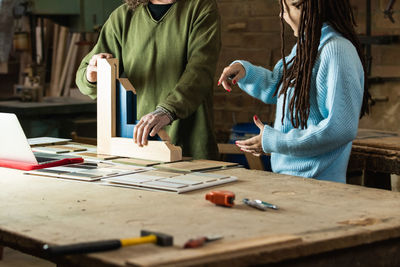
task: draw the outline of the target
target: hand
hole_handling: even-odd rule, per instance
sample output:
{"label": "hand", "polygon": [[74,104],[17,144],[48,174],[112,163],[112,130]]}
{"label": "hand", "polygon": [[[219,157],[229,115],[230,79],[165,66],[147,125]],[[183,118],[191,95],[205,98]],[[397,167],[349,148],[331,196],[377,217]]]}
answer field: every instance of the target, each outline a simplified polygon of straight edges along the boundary
{"label": "hand", "polygon": [[256,156],[260,156],[264,153],[262,147],[262,137],[264,128],[264,124],[259,120],[257,116],[253,117],[254,122],[256,125],[260,130],[260,134],[256,136],[246,140],[240,141],[236,141],[236,144],[242,151],[251,153]]}
{"label": "hand", "polygon": [[89,62],[89,65],[87,66],[86,73],[86,77],[89,82],[93,83],[97,82],[97,60],[101,58],[104,58],[108,59],[113,58],[113,55],[111,54],[105,53],[101,53],[99,54],[93,55]]}
{"label": "hand", "polygon": [[238,81],[244,77],[245,77],[246,72],[242,64],[238,63],[235,63],[225,68],[224,69],[220,77],[218,82],[218,86],[222,84],[225,90],[229,92],[233,91],[232,90],[231,86],[228,80],[228,79],[232,79],[232,84],[234,84],[235,85]]}
{"label": "hand", "polygon": [[168,125],[171,121],[171,119],[165,113],[159,112],[154,112],[146,115],[142,117],[138,124],[134,127],[134,132],[133,136],[134,138],[134,142],[138,144],[141,147],[148,144],[148,140],[147,139],[149,134],[149,132],[152,137],[156,135],[164,126]]}

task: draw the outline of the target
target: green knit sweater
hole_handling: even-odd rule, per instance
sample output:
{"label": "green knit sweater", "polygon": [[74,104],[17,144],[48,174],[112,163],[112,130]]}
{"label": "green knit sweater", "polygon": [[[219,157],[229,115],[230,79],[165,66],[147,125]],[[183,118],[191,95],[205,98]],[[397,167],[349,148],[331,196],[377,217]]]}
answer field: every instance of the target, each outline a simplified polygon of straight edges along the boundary
{"label": "green knit sweater", "polygon": [[114,11],[103,27],[97,43],[93,49],[83,60],[77,72],[76,83],[83,94],[96,98],[96,84],[89,83],[86,78],[86,68],[92,55],[104,52],[113,54],[120,61],[120,69],[123,70],[137,91],[138,107],[138,119],[160,106],[175,114],[177,118],[171,125],[166,127],[173,143],[182,147],[184,156],[190,156],[194,158],[217,158],[217,149],[213,125],[213,80],[220,48],[220,24],[216,0],[178,0],[159,21],[154,21],[146,5],[141,5],[132,12],[125,3]]}

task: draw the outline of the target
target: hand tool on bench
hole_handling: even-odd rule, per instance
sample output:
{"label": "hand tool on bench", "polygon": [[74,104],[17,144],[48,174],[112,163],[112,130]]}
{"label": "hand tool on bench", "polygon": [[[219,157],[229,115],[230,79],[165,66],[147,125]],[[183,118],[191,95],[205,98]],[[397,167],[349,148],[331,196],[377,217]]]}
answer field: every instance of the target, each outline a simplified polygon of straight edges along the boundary
{"label": "hand tool on bench", "polygon": [[44,250],[51,254],[57,255],[74,254],[97,252],[112,250],[127,246],[137,245],[149,243],[153,243],[159,246],[173,246],[173,237],[169,235],[161,233],[143,230],[141,232],[141,237],[132,238],[124,239],[115,239],[99,241],[88,242],[65,245],[56,246],[45,244],[43,247]]}
{"label": "hand tool on bench", "polygon": [[215,190],[206,194],[205,198],[215,204],[218,205],[222,206],[231,207],[234,205],[235,194],[234,193],[230,191],[220,190]]}
{"label": "hand tool on bench", "polygon": [[195,248],[203,246],[206,243],[222,239],[224,237],[220,236],[204,236],[195,239],[191,239],[187,241],[184,245],[184,247],[185,249],[190,248]]}

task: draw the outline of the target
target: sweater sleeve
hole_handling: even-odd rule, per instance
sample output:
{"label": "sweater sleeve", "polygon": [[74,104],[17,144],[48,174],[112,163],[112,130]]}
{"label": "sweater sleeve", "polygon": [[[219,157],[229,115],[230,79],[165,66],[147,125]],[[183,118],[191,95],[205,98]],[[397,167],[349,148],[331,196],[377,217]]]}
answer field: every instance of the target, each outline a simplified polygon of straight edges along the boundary
{"label": "sweater sleeve", "polygon": [[281,132],[268,126],[265,126],[262,139],[263,150],[266,152],[274,152],[293,156],[306,157],[316,156],[333,150],[352,141],[356,137],[363,95],[364,81],[364,72],[358,55],[353,45],[347,40],[343,38],[339,39],[335,38],[322,48],[320,59],[321,61],[316,78],[317,102],[318,108],[324,119],[313,125],[311,118],[314,115],[310,113],[308,122],[309,126],[305,129],[293,129],[286,133]]}
{"label": "sweater sleeve", "polygon": [[89,82],[86,77],[86,69],[89,64],[89,62],[93,55],[101,53],[108,53],[112,54],[115,58],[119,59],[119,63],[121,67],[122,62],[121,53],[121,36],[119,27],[115,27],[118,22],[118,12],[122,9],[119,8],[113,12],[110,17],[103,26],[96,44],[89,54],[86,55],[82,61],[77,71],[76,78],[76,83],[80,91],[85,95],[87,95],[93,99],[96,99],[97,95],[97,84]]}
{"label": "sweater sleeve", "polygon": [[255,66],[250,63],[246,61],[238,60],[240,61],[235,61],[231,64],[237,63],[241,63],[244,68],[246,72],[245,77],[238,81],[238,86],[244,91],[250,95],[268,104],[276,104],[277,100],[277,96],[273,96],[278,86],[283,74],[283,64],[281,60],[277,63],[272,71],[265,68],[259,66]]}
{"label": "sweater sleeve", "polygon": [[181,119],[189,116],[208,98],[212,97],[213,87],[213,82],[220,49],[220,19],[216,8],[197,17],[191,28],[191,32],[188,39],[187,64],[185,69],[176,86],[166,98],[166,99],[157,105],[171,112]]}

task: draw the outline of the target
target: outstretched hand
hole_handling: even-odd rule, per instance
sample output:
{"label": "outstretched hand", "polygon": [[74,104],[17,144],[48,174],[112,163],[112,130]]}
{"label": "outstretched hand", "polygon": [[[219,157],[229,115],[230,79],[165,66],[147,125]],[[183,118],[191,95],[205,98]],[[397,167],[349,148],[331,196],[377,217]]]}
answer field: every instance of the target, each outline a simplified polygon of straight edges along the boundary
{"label": "outstretched hand", "polygon": [[260,134],[246,140],[240,141],[236,141],[236,144],[242,151],[251,153],[256,156],[259,156],[263,154],[262,141],[263,131],[265,126],[257,116],[253,117],[254,122],[256,125],[260,130]]}
{"label": "outstretched hand", "polygon": [[234,84],[235,85],[238,81],[244,77],[246,72],[243,66],[239,63],[235,63],[225,68],[224,69],[220,77],[218,82],[218,86],[222,84],[222,85],[226,91],[231,92],[232,90],[231,85],[228,79],[232,80],[232,84]]}

